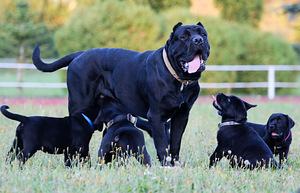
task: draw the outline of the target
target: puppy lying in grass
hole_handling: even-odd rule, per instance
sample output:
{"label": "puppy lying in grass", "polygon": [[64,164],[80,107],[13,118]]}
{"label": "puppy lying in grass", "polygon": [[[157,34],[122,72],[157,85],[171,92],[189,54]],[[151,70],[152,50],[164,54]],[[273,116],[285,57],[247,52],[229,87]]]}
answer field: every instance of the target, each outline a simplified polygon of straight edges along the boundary
{"label": "puppy lying in grass", "polygon": [[246,125],[251,127],[258,132],[258,133],[263,139],[267,144],[271,150],[275,155],[279,155],[279,161],[280,165],[284,160],[287,160],[290,144],[291,146],[292,139],[292,135],[291,128],[293,128],[295,124],[295,123],[288,115],[280,113],[273,113],[269,118],[266,125],[258,124],[247,122]]}
{"label": "puppy lying in grass", "polygon": [[28,117],[21,115],[12,113],[7,110],[9,107],[5,105],[1,106],[1,111],[4,116],[10,119],[15,120],[20,122],[16,130],[16,135],[11,148],[8,153],[8,158],[11,163],[16,157],[20,161],[20,165],[23,164],[39,150],[52,154],[64,154],[64,162],[66,166],[70,166],[74,163],[71,161],[77,160],[76,163],[81,162],[85,162],[89,160],[89,143],[93,133],[94,133],[94,128],[92,122],[88,117],[96,112],[86,111],[85,114],[80,113],[70,117],[59,118],[39,116],[34,116]]}
{"label": "puppy lying in grass", "polygon": [[222,93],[220,93],[214,98],[213,105],[217,110],[222,112],[222,120],[219,125],[219,129],[217,135],[218,144],[214,152],[210,158],[210,167],[215,165],[217,161],[221,160],[223,156],[229,159],[232,167],[238,167],[250,169],[258,168],[279,167],[273,157],[273,154],[263,139],[259,136],[257,132],[250,127],[245,124],[247,120],[247,111],[251,108],[256,106],[248,103],[235,96],[228,96]]}

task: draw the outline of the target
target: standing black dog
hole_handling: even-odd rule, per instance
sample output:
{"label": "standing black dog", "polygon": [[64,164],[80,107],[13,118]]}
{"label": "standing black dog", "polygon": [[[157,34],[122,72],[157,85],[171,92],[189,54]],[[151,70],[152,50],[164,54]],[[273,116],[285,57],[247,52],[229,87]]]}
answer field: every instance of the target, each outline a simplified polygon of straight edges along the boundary
{"label": "standing black dog", "polygon": [[131,115],[123,112],[121,105],[117,102],[109,99],[107,100],[102,100],[103,104],[101,107],[97,120],[105,123],[106,127],[103,133],[103,136],[100,148],[98,153],[99,161],[102,162],[107,163],[112,161],[113,157],[120,157],[135,156],[137,160],[147,166],[151,166],[151,159],[146,149],[144,137],[143,132],[136,128],[131,121]]}
{"label": "standing black dog", "polygon": [[288,154],[290,145],[292,141],[292,135],[291,128],[293,128],[295,124],[295,123],[288,115],[280,113],[275,113],[270,116],[266,125],[258,124],[248,122],[245,124],[256,130],[261,137],[262,137],[269,147],[274,154],[277,155],[279,154],[279,162],[281,165],[282,161],[283,161],[287,159]]}
{"label": "standing black dog", "polygon": [[[198,80],[205,69],[206,61],[210,53],[210,47],[206,31],[201,23],[183,26],[181,22],[174,26],[174,27],[169,39],[164,47],[154,51],[138,52],[127,50],[110,48],[94,49],[70,54],[50,64],[43,63],[40,58],[40,52],[38,47],[34,50],[32,58],[35,66],[40,70],[46,72],[52,72],[62,67],[69,66],[67,76],[67,82],[69,98],[69,111],[70,115],[80,112],[89,107],[95,107],[101,95],[119,100],[124,107],[126,112],[148,119],[153,129],[153,138],[159,160],[164,164],[167,156],[172,155],[171,164],[179,160],[179,154],[182,137],[186,127],[190,110],[198,96],[200,89]],[[171,128],[170,151],[165,151],[168,147],[168,143],[164,128],[166,121],[171,117]]]}
{"label": "standing black dog", "polygon": [[255,130],[245,124],[247,117],[247,111],[251,108],[256,106],[248,103],[235,96],[228,96],[220,92],[214,99],[213,106],[218,110],[222,112],[222,121],[219,125],[219,129],[217,135],[218,145],[214,152],[210,158],[210,166],[212,166],[224,156],[230,159],[232,167],[238,166],[239,167],[252,169],[257,168],[264,167],[268,168],[270,163],[272,167],[277,167],[277,164],[273,157],[273,155],[271,151],[267,145]]}
{"label": "standing black dog", "polygon": [[22,115],[11,113],[6,110],[10,107],[3,105],[1,109],[2,114],[8,118],[14,120],[21,122],[16,129],[16,135],[11,148],[8,153],[8,158],[11,157],[10,162],[14,160],[16,155],[19,162],[23,164],[39,150],[52,154],[64,154],[64,159],[65,165],[69,167],[76,156],[79,156],[79,161],[87,161],[89,157],[89,143],[93,133],[94,129],[92,122],[87,116],[95,114],[95,112],[84,112],[87,114],[80,113],[70,117],[58,118],[39,116],[35,116],[27,117]]}

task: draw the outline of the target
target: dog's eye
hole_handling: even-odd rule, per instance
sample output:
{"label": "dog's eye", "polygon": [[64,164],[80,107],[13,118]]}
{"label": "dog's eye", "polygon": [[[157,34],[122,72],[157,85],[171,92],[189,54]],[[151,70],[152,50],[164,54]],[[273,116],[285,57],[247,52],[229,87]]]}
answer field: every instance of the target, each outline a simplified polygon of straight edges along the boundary
{"label": "dog's eye", "polygon": [[189,36],[185,34],[181,36],[180,39],[182,40],[186,40],[188,37]]}
{"label": "dog's eye", "polygon": [[231,101],[229,97],[227,100],[229,103]]}
{"label": "dog's eye", "polygon": [[208,36],[204,33],[200,34],[204,37]]}

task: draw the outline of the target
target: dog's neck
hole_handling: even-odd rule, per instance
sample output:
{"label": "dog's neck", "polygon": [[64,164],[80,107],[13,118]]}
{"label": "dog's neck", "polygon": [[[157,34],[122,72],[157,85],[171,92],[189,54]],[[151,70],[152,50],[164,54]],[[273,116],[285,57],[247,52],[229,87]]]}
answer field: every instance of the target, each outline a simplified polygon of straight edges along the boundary
{"label": "dog's neck", "polygon": [[286,142],[289,138],[291,136],[291,132],[290,130],[288,136],[281,142]]}
{"label": "dog's neck", "polygon": [[106,129],[108,129],[113,125],[119,122],[123,121],[127,121],[134,125],[135,127],[137,120],[137,118],[132,115],[128,113],[128,114],[125,115],[125,114],[118,115],[116,116],[112,119],[106,123]]}
{"label": "dog's neck", "polygon": [[165,48],[163,50],[163,59],[166,66],[169,71],[175,79],[182,83],[182,85],[186,86],[191,84],[195,81],[189,80],[183,80],[179,78],[179,77],[173,68],[170,62],[169,62],[167,54]]}
{"label": "dog's neck", "polygon": [[234,121],[224,121],[226,122],[219,123],[218,126],[220,128],[226,126],[239,125],[240,125],[242,124]]}

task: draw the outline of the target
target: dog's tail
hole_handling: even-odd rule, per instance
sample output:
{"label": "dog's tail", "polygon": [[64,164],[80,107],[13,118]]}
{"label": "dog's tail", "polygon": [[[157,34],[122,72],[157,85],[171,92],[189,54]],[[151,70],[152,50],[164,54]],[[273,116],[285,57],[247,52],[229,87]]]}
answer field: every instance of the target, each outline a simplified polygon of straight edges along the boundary
{"label": "dog's tail", "polygon": [[75,58],[83,53],[85,51],[75,52],[73,53],[65,56],[62,58],[52,63],[45,63],[41,60],[40,55],[40,50],[38,46],[37,45],[33,52],[32,57],[33,63],[36,67],[39,70],[45,72],[53,72],[61,68],[68,66],[73,60]]}
{"label": "dog's tail", "polygon": [[23,123],[27,122],[28,118],[28,117],[21,115],[12,113],[6,110],[9,108],[7,105],[2,105],[1,107],[1,111],[4,116],[10,119],[18,121]]}

